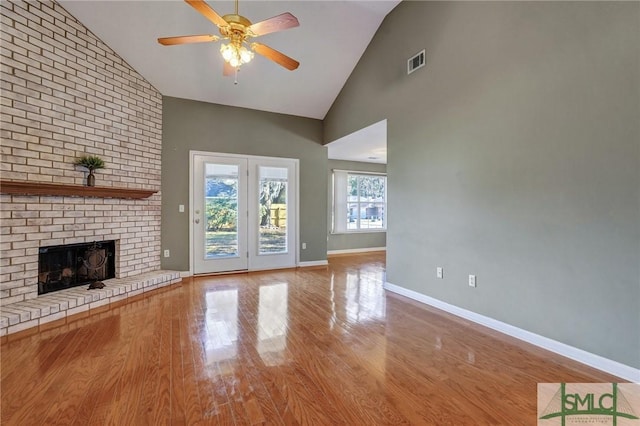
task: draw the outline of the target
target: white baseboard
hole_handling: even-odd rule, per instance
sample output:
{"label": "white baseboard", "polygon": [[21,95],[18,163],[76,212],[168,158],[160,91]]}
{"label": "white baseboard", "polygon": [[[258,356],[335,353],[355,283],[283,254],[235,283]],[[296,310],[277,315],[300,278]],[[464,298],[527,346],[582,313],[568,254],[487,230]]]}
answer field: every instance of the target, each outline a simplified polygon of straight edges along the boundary
{"label": "white baseboard", "polygon": [[180,276],[181,278],[185,278],[189,277],[193,275],[191,272],[192,271],[180,271]]}
{"label": "white baseboard", "polygon": [[298,267],[305,267],[320,266],[324,266],[328,265],[328,261],[326,260],[321,260],[317,261],[301,261],[298,263]]}
{"label": "white baseboard", "polygon": [[386,247],[371,247],[369,248],[364,248],[346,249],[334,250],[330,250],[326,253],[329,255],[344,254],[352,254],[369,252],[380,251],[386,251]]}
{"label": "white baseboard", "polygon": [[640,370],[626,365],[554,340],[519,328],[492,318],[458,307],[420,293],[386,282],[383,287],[390,291],[442,310],[524,341],[597,369],[632,382],[640,383]]}

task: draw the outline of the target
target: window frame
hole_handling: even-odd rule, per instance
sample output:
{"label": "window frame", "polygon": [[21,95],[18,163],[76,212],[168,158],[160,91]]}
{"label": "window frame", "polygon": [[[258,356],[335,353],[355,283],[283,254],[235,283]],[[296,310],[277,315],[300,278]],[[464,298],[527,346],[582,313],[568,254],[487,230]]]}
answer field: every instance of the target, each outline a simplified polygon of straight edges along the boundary
{"label": "window frame", "polygon": [[[349,170],[332,169],[332,200],[331,221],[332,225],[331,230],[331,235],[344,234],[373,233],[387,232],[388,202],[387,203],[388,193],[387,186],[388,182],[387,173]],[[362,177],[384,177],[384,202],[373,202],[374,204],[383,206],[383,211],[382,228],[361,228],[361,223],[360,212],[362,204],[372,203],[365,201],[360,201],[360,192],[358,189],[358,201],[355,202],[358,207],[357,229],[349,229],[347,220],[345,215],[344,223],[336,219],[338,214],[342,214],[343,209],[347,209],[349,204],[355,203],[348,200],[349,196],[347,188],[349,180],[351,176]],[[342,181],[344,188],[338,188]],[[345,200],[338,200],[338,197],[343,198]],[[335,177],[338,172],[339,178]],[[361,185],[358,180],[358,187]]]}

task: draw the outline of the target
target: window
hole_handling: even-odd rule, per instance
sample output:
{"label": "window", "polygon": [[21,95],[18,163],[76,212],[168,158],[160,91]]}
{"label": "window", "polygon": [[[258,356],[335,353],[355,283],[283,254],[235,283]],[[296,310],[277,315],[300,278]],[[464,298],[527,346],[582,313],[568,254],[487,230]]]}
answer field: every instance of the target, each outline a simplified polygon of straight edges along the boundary
{"label": "window", "polygon": [[334,182],[333,219],[333,233],[386,231],[386,217],[387,213],[386,196],[386,175],[334,170],[333,175]]}

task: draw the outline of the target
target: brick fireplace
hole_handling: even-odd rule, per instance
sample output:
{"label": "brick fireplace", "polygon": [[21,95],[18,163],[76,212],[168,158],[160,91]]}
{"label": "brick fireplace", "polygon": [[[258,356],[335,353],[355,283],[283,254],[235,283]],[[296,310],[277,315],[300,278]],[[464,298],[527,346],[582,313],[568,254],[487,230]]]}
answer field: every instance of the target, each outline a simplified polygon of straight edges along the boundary
{"label": "brick fireplace", "polygon": [[69,244],[40,248],[38,260],[38,295],[44,294],[79,286],[100,282],[115,277],[116,241],[99,241],[89,243]]}
{"label": "brick fireplace", "polygon": [[87,172],[73,165],[74,159],[82,155],[98,155],[106,162],[106,168],[96,172],[97,186],[112,188],[147,189],[156,192],[148,198],[135,199],[88,196],[1,195],[0,304],[4,307],[38,298],[38,256],[40,247],[101,241],[118,241],[114,275],[119,279],[141,276],[160,269],[160,202],[162,115],[162,98],[159,92],[113,51],[56,2],[11,2],[1,3],[3,54],[0,134],[2,179],[21,182],[52,183],[81,186],[85,181]]}

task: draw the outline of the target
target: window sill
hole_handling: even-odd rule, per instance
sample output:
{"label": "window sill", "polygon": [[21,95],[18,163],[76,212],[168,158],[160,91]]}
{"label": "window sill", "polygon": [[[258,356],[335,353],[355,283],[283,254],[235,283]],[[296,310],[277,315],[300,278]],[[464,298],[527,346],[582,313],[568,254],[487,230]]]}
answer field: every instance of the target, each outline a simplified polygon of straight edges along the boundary
{"label": "window sill", "polygon": [[377,230],[353,230],[341,232],[331,232],[330,235],[342,235],[357,234],[378,233],[386,233],[388,229],[381,229]]}

